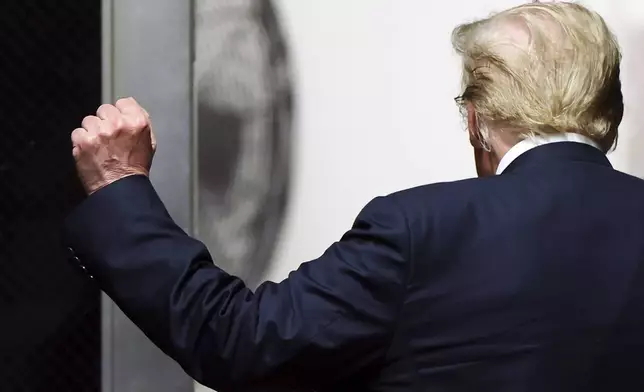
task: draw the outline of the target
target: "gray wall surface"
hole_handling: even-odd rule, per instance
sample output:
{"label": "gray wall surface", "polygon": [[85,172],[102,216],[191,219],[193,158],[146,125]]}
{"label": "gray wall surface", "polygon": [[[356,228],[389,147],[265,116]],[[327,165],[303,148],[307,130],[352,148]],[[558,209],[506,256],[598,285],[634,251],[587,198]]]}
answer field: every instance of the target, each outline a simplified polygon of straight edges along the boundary
{"label": "gray wall surface", "polygon": [[[151,175],[152,181],[173,218],[188,232],[192,232],[192,126],[193,122],[192,101],[192,54],[193,14],[191,1],[161,0],[103,0],[103,102],[112,102],[121,97],[133,96],[147,109],[152,118],[159,145]],[[103,302],[103,392],[193,392],[193,382],[177,365],[150,342],[142,333],[106,296]]]}

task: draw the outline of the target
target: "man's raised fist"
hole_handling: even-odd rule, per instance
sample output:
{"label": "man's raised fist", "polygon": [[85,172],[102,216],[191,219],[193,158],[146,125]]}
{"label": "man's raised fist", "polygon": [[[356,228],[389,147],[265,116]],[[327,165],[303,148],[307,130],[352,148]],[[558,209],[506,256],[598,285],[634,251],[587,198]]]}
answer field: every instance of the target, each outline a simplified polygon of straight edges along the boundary
{"label": "man's raised fist", "polygon": [[71,136],[74,156],[78,173],[87,193],[91,194],[113,182],[132,175],[148,175],[151,167],[153,157],[156,147],[156,142],[151,127],[149,115],[133,98],[125,98],[117,101],[115,105],[104,104],[97,109],[96,116],[88,116],[83,119],[81,127],[74,130]]}

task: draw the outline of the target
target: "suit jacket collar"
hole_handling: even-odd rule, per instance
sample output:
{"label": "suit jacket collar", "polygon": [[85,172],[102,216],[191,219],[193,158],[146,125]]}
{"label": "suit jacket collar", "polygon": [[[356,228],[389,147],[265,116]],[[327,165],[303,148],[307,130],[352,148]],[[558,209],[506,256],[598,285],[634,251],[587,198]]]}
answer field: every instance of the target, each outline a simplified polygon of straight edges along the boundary
{"label": "suit jacket collar", "polygon": [[586,136],[574,133],[560,133],[558,134],[544,135],[531,137],[521,141],[514,146],[504,155],[499,163],[496,174],[500,174],[519,156],[532,149],[542,145],[560,142],[575,142],[589,145],[594,147],[600,149],[599,145],[594,141]]}
{"label": "suit jacket collar", "polygon": [[555,163],[570,162],[584,162],[596,164],[607,167],[612,167],[611,163],[603,152],[595,147],[584,143],[574,142],[560,142],[556,143],[543,144],[530,149],[521,154],[508,165],[502,173],[508,173],[515,172],[525,168],[539,166],[547,166]]}

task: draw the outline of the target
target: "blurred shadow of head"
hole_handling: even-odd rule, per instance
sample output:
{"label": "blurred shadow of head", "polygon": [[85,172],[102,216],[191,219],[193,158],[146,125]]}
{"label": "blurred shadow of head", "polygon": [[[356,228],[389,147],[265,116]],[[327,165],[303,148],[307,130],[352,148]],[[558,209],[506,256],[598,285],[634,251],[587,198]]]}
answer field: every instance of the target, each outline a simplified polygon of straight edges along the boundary
{"label": "blurred shadow of head", "polygon": [[293,100],[287,45],[272,1],[238,0],[198,0],[196,4],[196,79],[198,115],[198,167],[199,177],[198,236],[211,249],[218,265],[231,273],[241,276],[252,286],[258,283],[270,265],[287,206],[291,163]]}

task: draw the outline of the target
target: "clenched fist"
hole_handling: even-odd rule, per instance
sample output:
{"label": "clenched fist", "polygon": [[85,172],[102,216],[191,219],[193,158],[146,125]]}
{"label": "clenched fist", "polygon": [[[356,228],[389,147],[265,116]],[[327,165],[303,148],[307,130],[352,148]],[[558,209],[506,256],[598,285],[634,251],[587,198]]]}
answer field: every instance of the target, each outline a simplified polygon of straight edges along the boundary
{"label": "clenched fist", "polygon": [[74,156],[78,173],[87,193],[91,194],[115,181],[131,175],[148,175],[150,170],[154,153],[156,149],[156,142],[151,126],[149,115],[133,98],[125,98],[117,101],[115,105],[106,104],[99,107],[95,116],[88,116],[83,119],[81,127],[74,130],[71,136]]}

